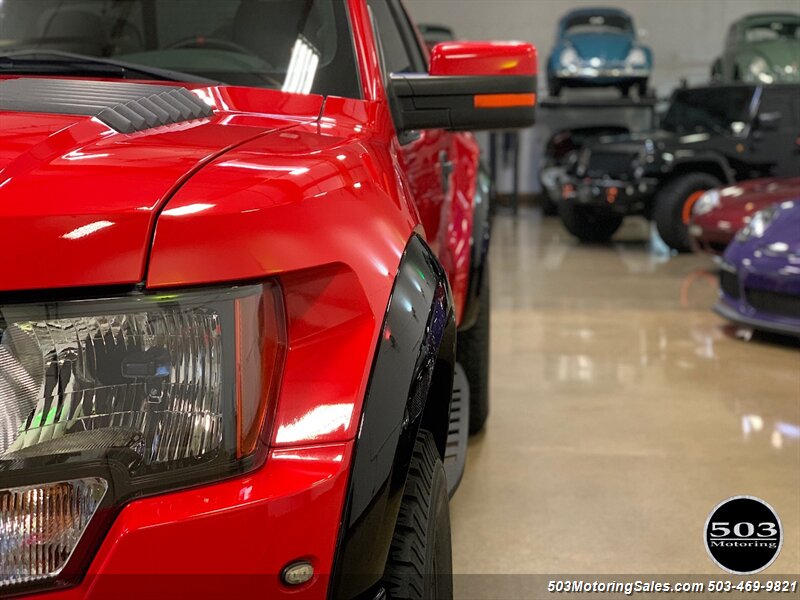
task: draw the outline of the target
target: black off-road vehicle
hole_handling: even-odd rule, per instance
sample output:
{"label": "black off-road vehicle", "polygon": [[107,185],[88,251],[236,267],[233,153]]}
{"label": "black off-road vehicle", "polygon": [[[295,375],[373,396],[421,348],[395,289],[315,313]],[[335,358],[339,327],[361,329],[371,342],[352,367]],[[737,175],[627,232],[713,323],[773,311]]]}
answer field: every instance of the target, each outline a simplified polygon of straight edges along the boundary
{"label": "black off-road vehicle", "polygon": [[687,228],[693,205],[705,191],[719,186],[759,177],[796,175],[800,173],[800,85],[738,85],[683,89],[676,92],[659,129],[652,132],[607,138],[583,147],[563,181],[559,214],[566,228],[581,241],[602,242],[612,238],[626,215],[641,215],[654,220],[661,236],[668,245],[679,251],[688,251],[690,246]]}

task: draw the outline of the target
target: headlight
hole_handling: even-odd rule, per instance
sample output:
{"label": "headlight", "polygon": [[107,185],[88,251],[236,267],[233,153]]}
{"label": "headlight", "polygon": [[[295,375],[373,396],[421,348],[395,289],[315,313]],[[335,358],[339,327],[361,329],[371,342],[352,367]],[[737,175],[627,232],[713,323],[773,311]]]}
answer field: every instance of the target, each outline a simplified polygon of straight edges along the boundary
{"label": "headlight", "polygon": [[626,64],[633,67],[643,67],[647,65],[647,56],[644,50],[640,48],[633,48],[630,52],[626,60]]}
{"label": "headlight", "polygon": [[772,83],[774,79],[772,75],[769,73],[770,69],[769,65],[763,57],[756,57],[749,65],[748,70],[750,77],[748,78],[752,81],[759,81],[767,84]]}
{"label": "headlight", "polygon": [[97,512],[141,495],[224,478],[257,466],[268,407],[277,390],[285,342],[282,296],[277,285],[267,284],[232,289],[129,297],[104,300],[0,306],[0,570],[0,587],[56,577],[61,571]]}
{"label": "headlight", "polygon": [[561,52],[560,59],[560,63],[562,67],[568,67],[577,65],[580,61],[580,57],[575,49],[571,47],[567,47]]}
{"label": "headlight", "polygon": [[718,190],[713,189],[704,193],[697,201],[694,205],[692,211],[693,215],[698,216],[705,215],[720,206],[720,194]]}
{"label": "headlight", "polygon": [[757,239],[762,237],[776,216],[778,211],[778,207],[774,206],[755,213],[750,221],[736,236],[736,241],[741,242],[745,242],[751,239]]}

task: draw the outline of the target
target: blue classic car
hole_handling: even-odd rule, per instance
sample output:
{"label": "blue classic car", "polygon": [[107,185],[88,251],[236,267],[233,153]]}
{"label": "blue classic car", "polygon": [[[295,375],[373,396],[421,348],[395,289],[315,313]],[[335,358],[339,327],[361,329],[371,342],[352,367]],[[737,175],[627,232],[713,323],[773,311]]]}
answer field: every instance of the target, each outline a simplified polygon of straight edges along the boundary
{"label": "blue classic car", "polygon": [[653,63],[652,50],[638,43],[636,30],[631,16],[622,10],[611,8],[582,8],[570,12],[561,19],[558,26],[556,42],[548,62],[548,82],[551,95],[559,96],[563,87],[617,87],[626,97],[632,87],[636,87],[640,96],[645,96]]}

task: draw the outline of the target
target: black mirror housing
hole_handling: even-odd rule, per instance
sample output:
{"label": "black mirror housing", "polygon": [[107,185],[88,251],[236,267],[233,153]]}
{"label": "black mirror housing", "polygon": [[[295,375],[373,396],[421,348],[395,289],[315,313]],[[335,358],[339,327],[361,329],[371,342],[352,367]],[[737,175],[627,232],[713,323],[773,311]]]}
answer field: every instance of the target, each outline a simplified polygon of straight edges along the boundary
{"label": "black mirror housing", "polygon": [[422,74],[392,74],[391,79],[392,92],[397,101],[398,129],[405,131],[429,129],[442,129],[454,131],[470,131],[527,128],[535,123],[536,91],[536,77],[511,75],[499,76],[442,76]]}

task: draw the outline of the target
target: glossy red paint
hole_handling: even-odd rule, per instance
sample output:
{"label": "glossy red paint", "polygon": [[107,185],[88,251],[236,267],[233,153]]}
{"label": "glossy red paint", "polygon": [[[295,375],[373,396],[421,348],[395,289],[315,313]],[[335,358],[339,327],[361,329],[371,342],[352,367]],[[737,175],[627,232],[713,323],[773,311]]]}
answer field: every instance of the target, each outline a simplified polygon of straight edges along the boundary
{"label": "glossy red paint", "polygon": [[538,74],[538,61],[536,49],[531,44],[520,42],[443,42],[433,48],[430,58],[430,74],[441,76],[467,76],[512,75],[533,76]]}
{"label": "glossy red paint", "polygon": [[745,226],[754,213],[778,202],[800,199],[800,177],[792,178],[772,178],[747,181],[721,189],[719,206],[707,214],[692,216],[690,231],[693,245],[696,250],[721,256],[738,231]]}
{"label": "glossy red paint", "polygon": [[[114,521],[80,586],[33,597],[73,599],[178,598],[262,597],[326,598],[347,484],[351,457],[376,346],[404,247],[414,232],[423,233],[448,273],[460,320],[469,283],[473,201],[480,155],[474,136],[430,130],[413,143],[400,145],[394,127],[365,0],[348,0],[364,100],[292,95],[276,91],[225,86],[186,85],[216,109],[212,118],[127,135],[119,134],[92,118],[58,115],[7,113],[0,114],[0,217],[6,225],[0,248],[7,260],[0,291],[144,284],[149,291],[275,279],[283,290],[287,315],[288,345],[279,396],[262,437],[272,448],[261,470],[225,482],[136,501],[125,507]],[[454,47],[443,51],[438,74],[535,74],[536,54],[529,46],[484,44],[466,47],[473,54],[456,61]],[[291,591],[279,584],[279,571],[296,559],[309,559],[318,571],[315,581]]]}
{"label": "glossy red paint", "polygon": [[[6,261],[0,291],[136,284],[143,280],[151,233],[162,204],[196,171],[219,155],[244,142],[302,121],[317,120],[323,102],[321,97],[293,97],[268,90],[200,89],[196,92],[222,108],[214,117],[128,135],[119,134],[100,122],[88,117],[43,114],[3,113],[0,131],[0,218],[5,228],[0,240],[0,250]],[[254,111],[267,105],[282,115],[278,117]]]}
{"label": "glossy red paint", "polygon": [[[64,600],[125,600],[190,598],[194,600],[216,600],[229,597],[289,598],[307,600],[325,600],[336,545],[340,512],[347,486],[348,470],[353,444],[347,443],[272,451],[264,468],[252,475],[216,484],[133,502],[122,510],[102,544],[86,576],[79,586],[62,591],[29,596],[36,599],[57,598]],[[284,567],[300,559],[310,561],[317,575],[310,583],[292,590],[281,584],[279,576]]]}

